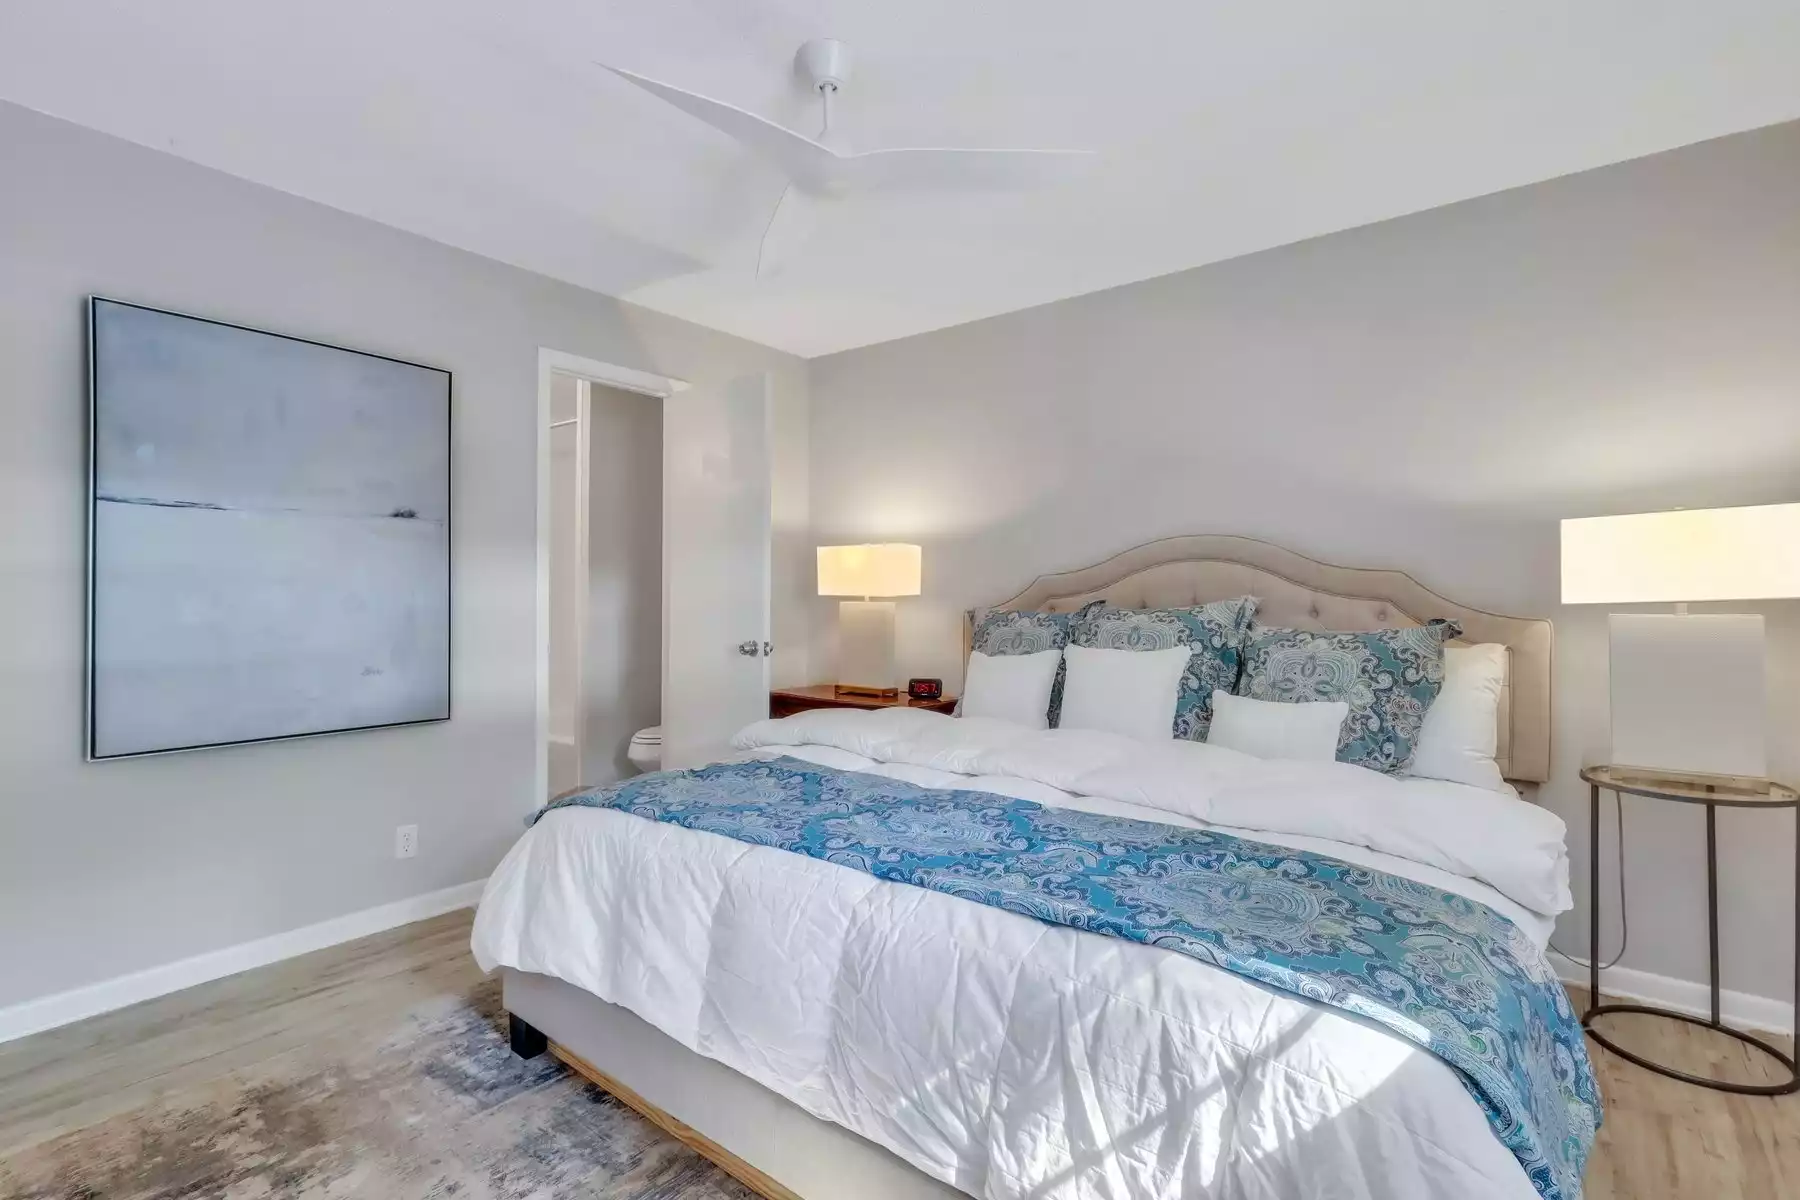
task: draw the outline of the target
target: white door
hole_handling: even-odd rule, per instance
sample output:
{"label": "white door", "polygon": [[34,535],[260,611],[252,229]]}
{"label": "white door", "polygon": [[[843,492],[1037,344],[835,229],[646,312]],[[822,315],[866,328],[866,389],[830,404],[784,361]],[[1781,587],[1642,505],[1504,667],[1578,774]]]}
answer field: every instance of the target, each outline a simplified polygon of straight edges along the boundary
{"label": "white door", "polygon": [[558,374],[552,380],[550,443],[549,742],[549,796],[577,788],[582,782],[584,715],[582,661],[585,628],[588,614],[587,495],[588,424],[586,414],[586,380]]}
{"label": "white door", "polygon": [[769,672],[771,504],[769,456],[770,380],[759,373],[720,386],[685,390],[666,398],[664,409],[663,767],[674,770],[716,759],[728,751],[730,738],[745,725],[768,716]]}

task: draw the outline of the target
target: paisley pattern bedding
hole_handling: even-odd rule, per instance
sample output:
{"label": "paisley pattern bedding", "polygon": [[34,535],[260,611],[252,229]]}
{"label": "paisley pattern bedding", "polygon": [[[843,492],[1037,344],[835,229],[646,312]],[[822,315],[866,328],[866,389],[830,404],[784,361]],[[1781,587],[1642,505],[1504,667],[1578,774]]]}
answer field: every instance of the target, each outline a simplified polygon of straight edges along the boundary
{"label": "paisley pattern bedding", "polygon": [[1405,879],[1314,854],[1208,831],[1062,809],[982,792],[928,789],[873,775],[822,769],[790,758],[649,775],[559,800],[542,811],[571,806],[605,808],[806,856],[1067,927],[1165,948],[1262,984],[1355,1015],[1424,1048],[1451,1066],[1541,1196],[1551,1200],[1579,1200],[1584,1167],[1600,1122],[1600,1103],[1579,1023],[1547,960],[1513,924],[1483,904]]}
{"label": "paisley pattern bedding", "polygon": [[1281,702],[1344,701],[1351,710],[1341,728],[1337,759],[1386,773],[1401,773],[1410,765],[1426,714],[1443,686],[1444,644],[1461,635],[1455,622],[1435,620],[1423,626],[1360,632],[1319,632],[1257,625],[1250,628],[1238,694],[1259,700]]}
{"label": "paisley pattern bedding", "polygon": [[[972,623],[971,650],[990,656],[1024,655],[1051,650],[1061,651],[1067,646],[1073,614],[1032,611],[997,610],[980,615],[970,613]],[[1046,714],[1048,727],[1058,727],[1066,674],[1066,665],[1059,661]]]}
{"label": "paisley pattern bedding", "polygon": [[1070,624],[1069,643],[1090,648],[1150,651],[1185,646],[1193,648],[1188,665],[1181,678],[1172,733],[1174,737],[1204,742],[1210,729],[1213,691],[1232,692],[1239,676],[1241,652],[1257,602],[1248,596],[1196,606],[1154,609],[1128,609],[1095,600],[1080,610]]}

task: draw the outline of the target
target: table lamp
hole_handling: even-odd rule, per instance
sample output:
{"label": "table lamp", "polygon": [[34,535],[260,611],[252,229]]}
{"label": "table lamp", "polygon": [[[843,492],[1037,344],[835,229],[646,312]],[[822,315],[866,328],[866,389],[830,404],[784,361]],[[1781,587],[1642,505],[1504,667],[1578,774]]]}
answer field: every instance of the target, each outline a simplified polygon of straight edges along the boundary
{"label": "table lamp", "polygon": [[817,547],[818,595],[861,598],[841,600],[839,607],[839,692],[886,697],[897,696],[898,686],[894,655],[895,603],[879,597],[914,596],[921,592],[921,547],[907,544],[866,544]]}
{"label": "table lamp", "polygon": [[1800,503],[1566,519],[1561,524],[1562,601],[1566,604],[1675,603],[1675,614],[1614,614],[1608,617],[1612,763],[1656,777],[1732,776],[1754,787],[1767,783],[1764,623],[1760,615],[1687,614],[1687,602],[1800,598]]}

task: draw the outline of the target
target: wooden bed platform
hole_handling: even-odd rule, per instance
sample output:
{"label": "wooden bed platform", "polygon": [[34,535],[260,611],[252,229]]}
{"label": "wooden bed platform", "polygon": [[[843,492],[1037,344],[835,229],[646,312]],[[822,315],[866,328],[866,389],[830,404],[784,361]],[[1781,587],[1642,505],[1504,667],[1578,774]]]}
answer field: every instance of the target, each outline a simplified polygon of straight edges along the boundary
{"label": "wooden bed platform", "polygon": [[668,1134],[713,1163],[764,1200],[804,1200],[800,1196],[745,1160],[649,1101],[625,1084],[609,1075],[558,1043],[550,1043],[549,1052],[572,1070],[635,1111]]}

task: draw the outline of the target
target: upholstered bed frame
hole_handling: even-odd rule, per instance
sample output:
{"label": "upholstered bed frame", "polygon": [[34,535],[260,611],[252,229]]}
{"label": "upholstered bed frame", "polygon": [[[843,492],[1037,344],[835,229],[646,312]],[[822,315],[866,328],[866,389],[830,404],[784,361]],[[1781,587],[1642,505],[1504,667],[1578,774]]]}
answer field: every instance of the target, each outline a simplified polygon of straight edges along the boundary
{"label": "upholstered bed frame", "polygon": [[980,613],[993,610],[1071,612],[1098,598],[1126,608],[1182,607],[1251,595],[1259,600],[1255,620],[1264,624],[1319,631],[1361,631],[1421,624],[1438,617],[1456,621],[1464,631],[1460,644],[1499,643],[1508,647],[1509,670],[1500,705],[1497,760],[1506,779],[1525,786],[1543,782],[1549,777],[1553,629],[1548,620],[1503,616],[1456,603],[1432,591],[1401,571],[1335,567],[1258,540],[1231,536],[1207,535],[1163,539],[1140,545],[1093,566],[1040,577],[1012,599],[965,615],[962,653],[967,661],[973,621]]}
{"label": "upholstered bed frame", "polygon": [[[729,1068],[685,1048],[633,1014],[549,976],[504,970],[504,997],[515,1051],[526,1057],[548,1051],[769,1200],[946,1200],[963,1194],[918,1172],[892,1154],[837,1125],[825,1122]],[[1398,571],[1342,568],[1321,563],[1263,542],[1230,536],[1195,536],[1152,541],[1090,567],[1041,577],[998,609],[1071,611],[1096,598],[1131,607],[1183,606],[1250,594],[1259,598],[1258,618],[1266,623],[1321,630],[1362,630],[1450,618],[1462,624],[1465,642],[1499,642],[1509,647],[1509,679],[1500,710],[1499,759],[1505,777],[1525,786],[1545,780],[1549,769],[1552,630],[1549,621],[1497,615],[1451,602]],[[965,621],[965,660],[971,628]]]}

